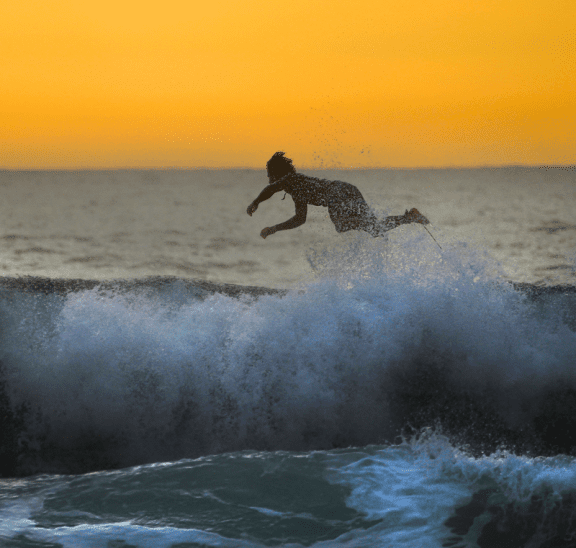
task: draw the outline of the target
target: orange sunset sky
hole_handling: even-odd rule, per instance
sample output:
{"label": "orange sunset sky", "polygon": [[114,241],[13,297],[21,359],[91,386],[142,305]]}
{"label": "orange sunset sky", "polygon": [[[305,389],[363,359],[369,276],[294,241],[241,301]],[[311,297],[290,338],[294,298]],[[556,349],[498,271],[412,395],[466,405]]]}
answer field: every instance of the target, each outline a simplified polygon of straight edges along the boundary
{"label": "orange sunset sky", "polygon": [[398,167],[576,163],[576,0],[293,0],[175,0],[130,2],[121,0],[20,0],[0,2],[0,169],[49,169],[145,167],[263,167],[275,150],[285,150],[298,167]]}

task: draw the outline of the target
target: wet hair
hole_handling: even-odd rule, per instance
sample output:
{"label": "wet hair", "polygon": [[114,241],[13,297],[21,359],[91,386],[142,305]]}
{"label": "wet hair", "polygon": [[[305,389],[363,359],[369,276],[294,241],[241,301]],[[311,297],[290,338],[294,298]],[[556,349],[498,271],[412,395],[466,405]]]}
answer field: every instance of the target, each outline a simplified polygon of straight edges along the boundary
{"label": "wet hair", "polygon": [[280,178],[290,173],[295,173],[296,171],[292,163],[292,160],[284,156],[285,152],[276,152],[269,160],[266,165],[268,174],[276,178]]}

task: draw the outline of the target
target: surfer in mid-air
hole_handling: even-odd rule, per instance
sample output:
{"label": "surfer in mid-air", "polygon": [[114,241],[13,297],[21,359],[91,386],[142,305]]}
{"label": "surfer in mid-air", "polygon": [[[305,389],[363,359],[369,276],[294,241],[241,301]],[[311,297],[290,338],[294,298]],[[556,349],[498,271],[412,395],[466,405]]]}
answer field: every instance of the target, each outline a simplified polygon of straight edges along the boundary
{"label": "surfer in mid-air", "polygon": [[252,216],[261,202],[267,200],[276,193],[282,191],[291,195],[295,205],[295,215],[285,222],[263,229],[260,234],[263,239],[279,231],[297,228],[305,223],[308,205],[327,207],[331,219],[339,233],[351,230],[362,230],[376,237],[400,225],[411,223],[429,224],[429,220],[413,208],[402,215],[377,219],[360,192],[354,185],[344,182],[321,179],[297,173],[290,159],[284,156],[284,152],[276,152],[266,164],[269,184],[247,208],[248,215]]}

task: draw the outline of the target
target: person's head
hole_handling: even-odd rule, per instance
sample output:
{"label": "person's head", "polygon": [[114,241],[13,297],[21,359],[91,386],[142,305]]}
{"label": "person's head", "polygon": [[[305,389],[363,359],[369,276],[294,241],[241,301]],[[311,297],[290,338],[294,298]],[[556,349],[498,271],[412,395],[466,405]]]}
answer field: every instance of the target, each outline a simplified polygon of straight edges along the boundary
{"label": "person's head", "polygon": [[287,175],[296,171],[292,163],[292,160],[284,156],[285,152],[276,152],[266,164],[267,174],[270,184]]}

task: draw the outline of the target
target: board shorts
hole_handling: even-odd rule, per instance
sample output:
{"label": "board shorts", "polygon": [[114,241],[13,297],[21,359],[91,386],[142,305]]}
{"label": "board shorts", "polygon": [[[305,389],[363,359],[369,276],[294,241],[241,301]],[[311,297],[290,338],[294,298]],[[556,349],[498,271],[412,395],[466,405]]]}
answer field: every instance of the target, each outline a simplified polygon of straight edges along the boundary
{"label": "board shorts", "polygon": [[334,181],[332,187],[330,195],[328,199],[328,210],[330,218],[339,233],[351,230],[364,230],[369,231],[370,227],[373,227],[376,220],[376,217],[358,189],[354,185],[344,182]]}

